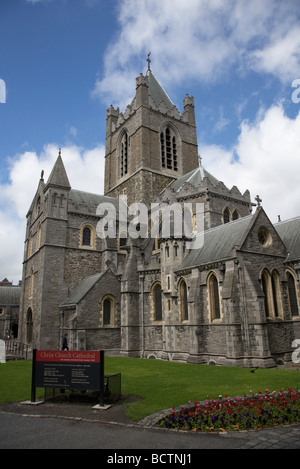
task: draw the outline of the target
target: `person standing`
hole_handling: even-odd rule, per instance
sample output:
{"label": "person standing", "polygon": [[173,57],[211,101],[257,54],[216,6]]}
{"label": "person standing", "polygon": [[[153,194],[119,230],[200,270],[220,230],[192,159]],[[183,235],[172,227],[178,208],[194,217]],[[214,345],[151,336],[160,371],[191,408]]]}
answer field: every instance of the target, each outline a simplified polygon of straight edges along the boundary
{"label": "person standing", "polygon": [[66,333],[63,338],[62,345],[62,350],[69,350],[67,337]]}

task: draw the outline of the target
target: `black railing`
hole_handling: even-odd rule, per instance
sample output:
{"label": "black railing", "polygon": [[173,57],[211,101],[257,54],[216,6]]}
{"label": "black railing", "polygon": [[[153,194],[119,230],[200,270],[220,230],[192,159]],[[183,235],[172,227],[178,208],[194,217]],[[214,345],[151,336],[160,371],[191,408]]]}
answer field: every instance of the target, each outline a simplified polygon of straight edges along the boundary
{"label": "black railing", "polygon": [[6,353],[10,353],[14,355],[23,357],[25,360],[29,357],[29,353],[31,350],[30,346],[27,344],[23,344],[19,342],[11,340],[6,340],[5,343]]}

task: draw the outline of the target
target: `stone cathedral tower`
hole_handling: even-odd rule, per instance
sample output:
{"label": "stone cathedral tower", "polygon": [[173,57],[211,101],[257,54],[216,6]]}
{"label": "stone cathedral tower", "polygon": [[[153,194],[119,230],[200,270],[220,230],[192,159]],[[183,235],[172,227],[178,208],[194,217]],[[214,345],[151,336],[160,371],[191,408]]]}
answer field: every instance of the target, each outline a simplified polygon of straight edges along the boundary
{"label": "stone cathedral tower", "polygon": [[184,100],[184,110],[181,115],[150,70],[150,61],[145,77],[142,73],[136,80],[136,94],[130,105],[128,105],[124,114],[112,106],[107,110],[106,139],[105,184],[105,195],[116,197],[120,195],[126,195],[128,204],[135,202],[142,202],[147,204],[174,180],[198,167],[198,155],[194,103],[193,97],[186,96]]}

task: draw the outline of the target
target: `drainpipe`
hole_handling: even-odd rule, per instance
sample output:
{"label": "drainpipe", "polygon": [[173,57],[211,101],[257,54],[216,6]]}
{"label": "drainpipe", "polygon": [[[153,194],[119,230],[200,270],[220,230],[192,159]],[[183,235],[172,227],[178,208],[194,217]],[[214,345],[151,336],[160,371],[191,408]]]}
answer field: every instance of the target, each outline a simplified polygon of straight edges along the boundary
{"label": "drainpipe", "polygon": [[145,345],[144,326],[144,277],[145,279],[144,273],[141,273],[139,276],[141,284],[141,330],[142,338],[141,336],[142,343],[142,347],[141,358],[144,358]]}
{"label": "drainpipe", "polygon": [[62,310],[61,313],[61,326],[60,331],[59,346],[58,350],[62,349],[61,348],[63,336],[64,330],[64,310]]}

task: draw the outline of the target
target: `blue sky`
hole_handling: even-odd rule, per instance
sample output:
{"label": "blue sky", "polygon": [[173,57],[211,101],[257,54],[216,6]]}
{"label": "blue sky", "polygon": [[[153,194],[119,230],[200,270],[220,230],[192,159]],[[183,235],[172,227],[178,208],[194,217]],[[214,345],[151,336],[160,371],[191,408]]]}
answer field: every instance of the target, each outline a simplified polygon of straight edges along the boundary
{"label": "blue sky", "polygon": [[21,274],[26,213],[38,184],[42,169],[48,177],[60,147],[72,187],[93,192],[103,193],[103,176],[106,108],[113,104],[123,111],[135,93],[135,77],[147,70],[147,53],[151,51],[151,69],[181,113],[185,94],[194,95],[199,149],[205,168],[231,188],[235,184],[243,192],[249,188],[253,200],[258,193],[272,221],[276,222],[279,214],[283,220],[300,215],[299,203],[300,143],[300,6],[299,0],[116,0],[0,0],[0,112],[0,224],[0,276],[18,282]]}

